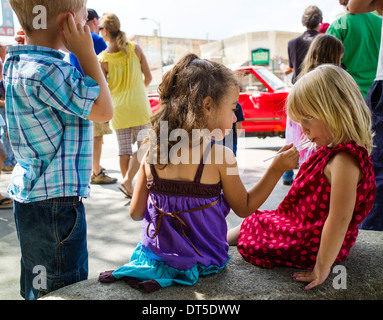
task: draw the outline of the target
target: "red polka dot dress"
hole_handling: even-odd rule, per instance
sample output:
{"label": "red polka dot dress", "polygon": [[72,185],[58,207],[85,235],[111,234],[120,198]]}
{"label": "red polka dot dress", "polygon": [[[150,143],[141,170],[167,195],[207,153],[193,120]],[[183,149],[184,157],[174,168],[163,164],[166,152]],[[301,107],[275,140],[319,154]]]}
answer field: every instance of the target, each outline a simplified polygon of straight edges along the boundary
{"label": "red polka dot dress", "polygon": [[370,211],[374,203],[376,190],[375,178],[372,164],[367,150],[350,141],[332,148],[323,146],[302,165],[290,190],[282,202],[276,210],[257,211],[245,219],[241,226],[238,243],[238,250],[245,260],[255,265],[268,268],[278,265],[300,268],[310,269],[314,267],[319,248],[322,230],[329,212],[329,208],[331,187],[324,176],[324,168],[332,157],[339,152],[347,152],[351,154],[358,160],[362,173],[362,177],[357,189],[357,198],[354,213],[340,251],[337,257],[336,262],[346,259],[357,238],[358,232],[357,228]]}

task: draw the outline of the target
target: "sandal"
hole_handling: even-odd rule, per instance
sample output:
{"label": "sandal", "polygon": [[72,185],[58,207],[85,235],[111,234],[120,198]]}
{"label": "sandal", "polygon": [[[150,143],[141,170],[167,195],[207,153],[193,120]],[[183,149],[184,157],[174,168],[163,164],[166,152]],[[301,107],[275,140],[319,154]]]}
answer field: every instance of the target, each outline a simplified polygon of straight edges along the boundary
{"label": "sandal", "polygon": [[13,200],[7,197],[3,197],[5,198],[0,199],[0,208],[12,208],[13,206]]}
{"label": "sandal", "polygon": [[123,185],[120,185],[122,186],[117,188],[121,191],[121,192],[125,194],[125,197],[131,199],[133,195],[133,193],[127,191]]}

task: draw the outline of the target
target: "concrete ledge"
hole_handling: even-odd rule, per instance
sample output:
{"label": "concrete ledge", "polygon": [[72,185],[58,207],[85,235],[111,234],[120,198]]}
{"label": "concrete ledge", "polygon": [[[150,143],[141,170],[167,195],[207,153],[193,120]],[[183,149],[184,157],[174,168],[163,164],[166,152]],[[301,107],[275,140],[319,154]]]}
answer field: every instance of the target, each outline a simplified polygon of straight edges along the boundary
{"label": "concrete ledge", "polygon": [[338,283],[340,273],[332,272],[324,284],[307,292],[300,290],[305,284],[294,282],[289,275],[298,269],[282,267],[267,269],[256,267],[246,262],[240,255],[234,246],[230,248],[231,259],[226,268],[217,274],[200,278],[195,286],[174,286],[149,294],[133,289],[122,280],[111,284],[102,284],[96,279],[92,279],[59,289],[45,296],[41,300],[379,300],[383,299],[383,232],[367,231],[360,231],[358,238],[347,260],[340,264],[344,266],[347,272],[346,289],[335,289],[332,283]]}

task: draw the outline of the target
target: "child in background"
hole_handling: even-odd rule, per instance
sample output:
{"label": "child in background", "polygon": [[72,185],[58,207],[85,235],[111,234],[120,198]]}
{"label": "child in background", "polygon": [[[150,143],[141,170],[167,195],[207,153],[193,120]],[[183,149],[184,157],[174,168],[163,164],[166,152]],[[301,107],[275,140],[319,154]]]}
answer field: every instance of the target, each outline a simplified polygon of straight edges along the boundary
{"label": "child in background", "polygon": [[[113,115],[113,107],[107,84],[95,53],[89,27],[84,25],[87,18],[86,0],[10,0],[10,4],[16,14],[25,33],[26,45],[9,47],[9,55],[4,66],[4,81],[6,93],[6,113],[8,122],[9,138],[17,161],[8,191],[14,202],[14,214],[21,251],[21,295],[27,300],[36,299],[47,293],[63,286],[87,279],[88,273],[85,210],[81,198],[89,196],[89,184],[92,167],[93,130],[92,121],[103,122],[110,120]],[[45,7],[48,28],[34,28],[34,9],[38,4]],[[70,51],[76,55],[86,76],[82,76],[73,66],[63,60],[65,55],[59,49]],[[36,270],[40,270],[41,283],[36,283]]]}
{"label": "child in background", "polygon": [[[259,207],[268,197],[285,170],[296,167],[298,160],[298,152],[291,145],[283,147],[287,152],[275,159],[262,179],[250,191],[246,190],[238,174],[237,162],[232,151],[223,145],[216,144],[209,139],[221,140],[236,121],[235,112],[239,96],[239,85],[234,73],[223,65],[199,58],[193,54],[189,54],[179,61],[175,67],[165,75],[159,88],[161,108],[152,118],[152,129],[149,140],[150,147],[141,164],[130,208],[130,215],[135,220],[143,220],[142,240],[135,250],[129,263],[114,271],[108,271],[100,274],[100,281],[109,282],[124,278],[134,287],[141,287],[148,291],[153,291],[176,283],[188,285],[194,284],[200,276],[215,273],[224,268],[229,260],[226,217],[231,208],[239,217],[246,217]],[[174,133],[181,139],[175,139]]]}
{"label": "child in background", "polygon": [[320,149],[302,165],[292,186],[287,195],[276,210],[258,211],[244,220],[241,226],[229,231],[228,240],[231,245],[238,244],[238,250],[247,261],[255,265],[268,268],[278,265],[314,270],[310,272],[295,272],[293,276],[295,280],[310,283],[304,288],[307,290],[323,283],[329,275],[333,263],[346,259],[358,236],[358,226],[369,213],[374,202],[376,190],[373,167],[370,156],[372,148],[371,115],[357,85],[350,75],[340,67],[324,64],[303,76],[294,86],[288,98],[287,111],[290,118],[299,123],[305,136]]}
{"label": "child in background", "polygon": [[301,71],[298,77],[299,80],[302,77],[307,73],[322,64],[332,64],[336,65],[341,66],[341,61],[344,54],[344,47],[341,41],[335,37],[331,35],[325,34],[320,34],[314,38],[304,59],[301,66]]}

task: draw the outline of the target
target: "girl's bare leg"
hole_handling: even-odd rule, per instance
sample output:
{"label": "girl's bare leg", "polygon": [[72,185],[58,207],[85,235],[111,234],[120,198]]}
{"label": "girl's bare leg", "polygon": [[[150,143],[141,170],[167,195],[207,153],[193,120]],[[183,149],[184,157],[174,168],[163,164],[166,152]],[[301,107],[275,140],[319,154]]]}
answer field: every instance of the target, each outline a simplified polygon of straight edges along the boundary
{"label": "girl's bare leg", "polygon": [[238,242],[239,233],[240,231],[241,225],[238,225],[238,226],[234,228],[229,230],[227,234],[227,239],[229,246],[236,246]]}

